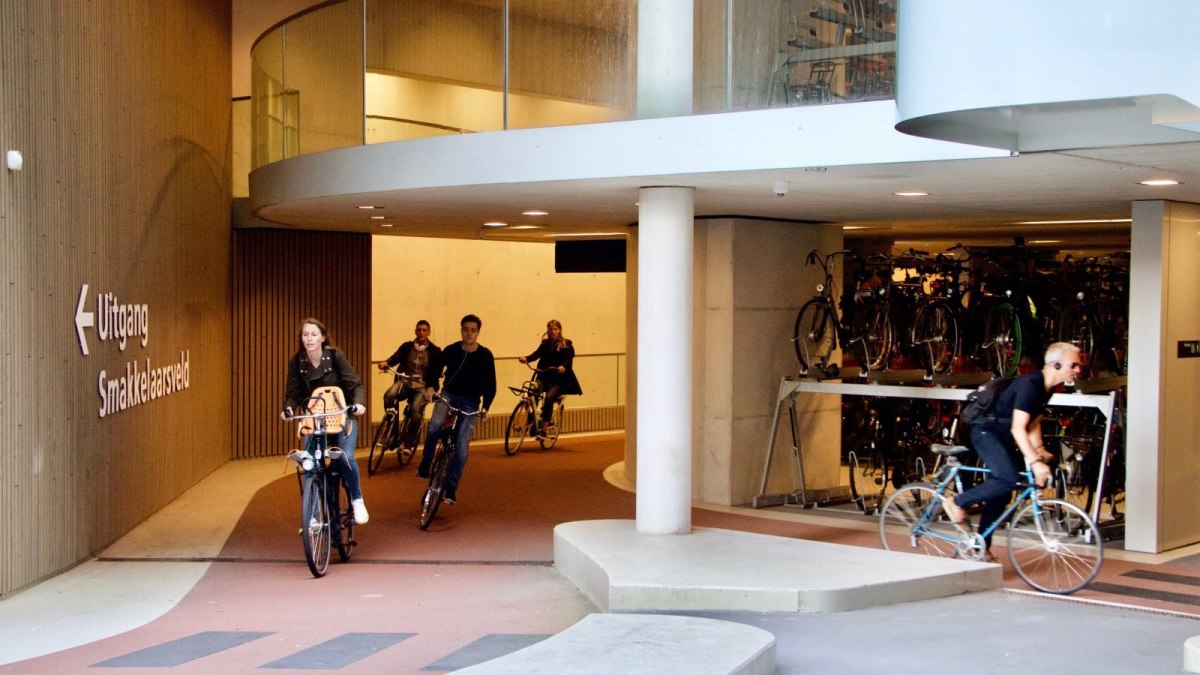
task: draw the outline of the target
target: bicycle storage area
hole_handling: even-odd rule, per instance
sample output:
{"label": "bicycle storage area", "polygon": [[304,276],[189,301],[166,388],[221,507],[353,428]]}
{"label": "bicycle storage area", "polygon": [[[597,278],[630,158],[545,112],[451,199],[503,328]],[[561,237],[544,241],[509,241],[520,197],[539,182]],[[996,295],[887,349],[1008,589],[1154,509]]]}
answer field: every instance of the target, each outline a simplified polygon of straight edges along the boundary
{"label": "bicycle storage area", "polygon": [[[865,378],[839,379],[782,378],[775,393],[776,402],[758,496],[751,501],[755,508],[791,506],[807,509],[833,509],[850,514],[855,498],[849,484],[813,485],[806,481],[804,462],[806,452],[826,453],[834,451],[828,445],[806,449],[802,443],[798,420],[797,399],[802,396],[837,395],[865,400],[890,402],[902,408],[926,403],[939,406],[942,412],[937,417],[948,425],[944,429],[955,429],[958,407],[975,388],[992,377],[989,373],[963,373],[928,377],[923,370],[875,372]],[[1075,393],[1054,393],[1048,405],[1053,410],[1094,412],[1110,423],[1102,424],[1103,439],[1094,450],[1097,458],[1111,458],[1110,446],[1114,441],[1112,420],[1119,415],[1120,396],[1126,380],[1124,375],[1078,381]],[[1123,536],[1123,520],[1118,510],[1111,507],[1105,487],[1112,484],[1106,473],[1117,469],[1100,460],[1092,483],[1089,475],[1087,504],[1080,504],[1109,540]],[[789,492],[771,493],[772,469],[780,470],[775,458],[783,414],[788,416],[787,430],[791,443],[790,481],[797,487]],[[905,483],[926,479],[935,470],[931,452],[929,457],[895,458],[897,464],[904,466],[895,479],[888,478],[882,488],[894,489]],[[893,434],[886,437],[891,455],[904,443]],[[874,521],[875,511],[858,504],[866,520]],[[923,440],[940,440],[944,432],[930,430]],[[849,480],[851,475],[844,466],[840,475]]]}

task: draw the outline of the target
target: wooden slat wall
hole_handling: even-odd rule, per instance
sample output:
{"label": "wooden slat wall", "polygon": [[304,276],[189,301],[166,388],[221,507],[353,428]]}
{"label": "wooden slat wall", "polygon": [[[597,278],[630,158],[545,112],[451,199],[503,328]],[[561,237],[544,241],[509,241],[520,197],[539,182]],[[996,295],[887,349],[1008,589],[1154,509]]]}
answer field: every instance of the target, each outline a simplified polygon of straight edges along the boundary
{"label": "wooden slat wall", "polygon": [[[294,430],[278,418],[283,404],[287,360],[298,350],[299,321],[311,315],[326,324],[332,344],[343,350],[366,383],[371,374],[369,367],[371,252],[371,235],[322,232],[300,232],[272,229],[237,229],[234,236],[235,262],[233,289],[233,457],[240,458],[280,455],[296,446]],[[360,430],[359,447],[371,441],[368,433]]]}
{"label": "wooden slat wall", "polygon": [[[0,168],[0,498],[0,596],[7,595],[93,555],[207,475],[229,457],[229,202],[230,0],[2,0],[0,12],[0,149],[22,151],[25,165],[19,173]],[[100,371],[123,374],[130,363],[168,365],[184,350],[189,351],[190,388],[101,418],[98,385]],[[122,302],[149,305],[148,345],[100,341],[95,327],[85,329],[90,355],[81,353],[73,321],[82,284],[90,285],[85,310],[96,312],[96,294],[111,292]]]}

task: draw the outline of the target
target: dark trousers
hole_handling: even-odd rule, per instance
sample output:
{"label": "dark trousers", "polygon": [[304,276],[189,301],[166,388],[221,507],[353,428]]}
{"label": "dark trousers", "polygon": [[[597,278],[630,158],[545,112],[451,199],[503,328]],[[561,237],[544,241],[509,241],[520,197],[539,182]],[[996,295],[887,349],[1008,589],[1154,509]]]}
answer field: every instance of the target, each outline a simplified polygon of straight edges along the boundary
{"label": "dark trousers", "polygon": [[[984,504],[981,514],[978,531],[982,533],[1002,515],[1021,479],[1020,473],[1014,458],[1016,444],[1008,428],[977,425],[971,429],[971,438],[974,448],[990,472],[987,480],[965,491],[954,499],[957,505],[964,508],[980,503]],[[991,546],[992,537],[989,533],[985,538],[987,546]]]}
{"label": "dark trousers", "polygon": [[561,391],[561,386],[557,384],[550,385],[546,390],[541,411],[541,420],[544,422],[550,422],[555,404],[562,398]]}

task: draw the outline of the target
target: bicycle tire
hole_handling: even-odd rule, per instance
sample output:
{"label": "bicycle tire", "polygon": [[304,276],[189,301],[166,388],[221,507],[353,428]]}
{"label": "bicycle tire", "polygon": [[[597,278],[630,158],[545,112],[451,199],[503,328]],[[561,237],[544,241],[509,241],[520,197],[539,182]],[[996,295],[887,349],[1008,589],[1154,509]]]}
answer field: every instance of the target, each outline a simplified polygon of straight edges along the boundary
{"label": "bicycle tire", "polygon": [[[404,418],[404,423],[401,427],[397,444],[397,457],[399,466],[405,466],[411,462],[421,444],[421,438],[423,434],[423,419],[410,416],[406,414]],[[409,436],[416,439],[411,445],[408,441]],[[413,433],[412,425],[417,425],[418,429]]]}
{"label": "bicycle tire", "polygon": [[1070,502],[1086,512],[1090,512],[1093,495],[1093,490],[1087,479],[1079,473],[1083,471],[1083,462],[1076,460],[1064,460],[1055,468],[1053,475],[1053,491],[1054,499]]}
{"label": "bicycle tire", "polygon": [[1084,367],[1090,371],[1095,364],[1096,358],[1096,337],[1094,328],[1095,324],[1085,304],[1081,302],[1075,302],[1065,309],[1060,317],[1058,339],[1076,346],[1085,360]]}
{"label": "bicycle tire", "polygon": [[863,513],[870,515],[876,513],[882,504],[887,485],[887,466],[880,452],[873,447],[873,439],[860,439],[848,455],[849,475],[849,487],[852,499]]}
{"label": "bicycle tire", "polygon": [[990,309],[985,324],[984,343],[990,369],[997,377],[1011,377],[1016,375],[1022,355],[1022,329],[1020,319],[1014,306],[1007,302],[1001,302]]}
{"label": "bicycle tire", "polygon": [[[921,554],[939,557],[955,557],[960,534],[948,518],[940,505],[941,498],[932,484],[918,483],[903,486],[888,498],[880,511],[879,522],[880,539],[884,550]],[[947,499],[952,495],[946,493]]]}
{"label": "bicycle tire", "polygon": [[864,360],[864,364],[868,370],[881,370],[888,366],[895,341],[895,326],[886,304],[878,301],[869,301],[856,309],[851,329],[851,340],[859,345],[859,350]]}
{"label": "bicycle tire", "polygon": [[930,373],[940,374],[949,373],[959,351],[959,332],[957,319],[950,305],[940,300],[920,307],[915,317],[910,341],[922,366]]}
{"label": "bicycle tire", "polygon": [[380,424],[377,428],[372,441],[368,462],[368,475],[373,476],[380,467],[384,456],[390,444],[396,421],[395,413],[389,410]]}
{"label": "bicycle tire", "polygon": [[353,537],[354,521],[349,490],[339,478],[327,478],[331,532],[331,541],[338,552],[340,562],[346,562],[350,560],[356,543]]}
{"label": "bicycle tire", "polygon": [[564,412],[564,404],[560,399],[555,405],[552,414],[550,427],[544,430],[543,434],[537,437],[538,442],[542,450],[550,449],[554,447],[560,434]]}
{"label": "bicycle tire", "polygon": [[1098,573],[1103,560],[1103,550],[1100,531],[1083,510],[1071,503],[1059,500],[1042,500],[1024,505],[1009,523],[1007,542],[1009,560],[1020,577],[1033,588],[1052,594],[1069,594],[1081,589],[1093,580]]}
{"label": "bicycle tire", "polygon": [[525,439],[529,434],[530,428],[536,418],[532,405],[526,399],[520,399],[511,413],[505,430],[504,447],[506,455],[511,456],[516,454],[520,449]]}
{"label": "bicycle tire", "polygon": [[795,352],[801,366],[802,371],[825,366],[833,352],[836,333],[835,319],[832,315],[826,302],[820,298],[814,298],[805,303],[797,314],[792,341]]}
{"label": "bicycle tire", "polygon": [[315,474],[308,474],[303,478],[301,523],[300,532],[306,561],[313,576],[319,578],[327,573],[330,555],[330,525],[327,504],[322,488],[324,480]]}
{"label": "bicycle tire", "polygon": [[449,467],[450,459],[454,453],[451,441],[443,436],[438,442],[435,456],[431,468],[428,486],[422,498],[422,505],[420,517],[420,530],[427,530],[432,522],[443,500],[445,478]]}

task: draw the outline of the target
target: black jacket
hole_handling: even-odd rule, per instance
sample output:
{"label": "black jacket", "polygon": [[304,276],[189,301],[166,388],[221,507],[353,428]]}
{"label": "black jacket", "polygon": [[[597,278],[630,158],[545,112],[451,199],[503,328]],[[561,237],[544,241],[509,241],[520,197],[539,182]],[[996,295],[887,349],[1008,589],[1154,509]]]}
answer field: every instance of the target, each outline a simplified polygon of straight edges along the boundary
{"label": "black jacket", "polygon": [[314,367],[303,350],[299,350],[289,361],[286,384],[284,406],[296,411],[303,410],[307,400],[315,389],[325,386],[336,386],[342,389],[348,403],[366,405],[366,391],[360,377],[351,365],[343,352],[335,348],[324,347],[320,364]]}
{"label": "black jacket", "polygon": [[[542,341],[536,351],[527,356],[526,360],[531,362],[536,361],[538,369],[551,369],[538,373],[535,377],[546,389],[557,384],[560,388],[560,395],[578,395],[582,394],[581,386],[573,370],[573,359],[575,354],[572,342],[568,338],[564,347],[560,348],[548,339]],[[560,373],[555,369],[559,366],[563,366],[566,372]]]}

